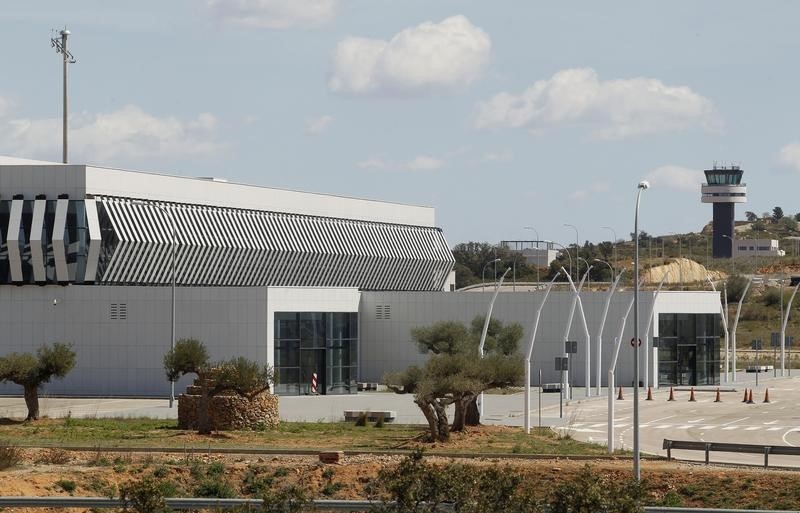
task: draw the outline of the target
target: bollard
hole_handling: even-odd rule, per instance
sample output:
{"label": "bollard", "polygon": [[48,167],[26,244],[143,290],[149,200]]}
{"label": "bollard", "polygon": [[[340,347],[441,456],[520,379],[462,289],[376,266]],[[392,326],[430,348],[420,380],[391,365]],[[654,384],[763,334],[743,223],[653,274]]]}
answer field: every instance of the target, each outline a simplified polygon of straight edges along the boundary
{"label": "bollard", "polygon": [[748,399],[748,391],[746,388],[744,391],[744,397],[742,401],[744,403],[746,403]]}
{"label": "bollard", "polygon": [[753,395],[753,391],[754,390],[750,389],[748,399],[747,404],[754,404]]}
{"label": "bollard", "polygon": [[770,403],[768,387],[765,391],[764,403]]}
{"label": "bollard", "polygon": [[694,389],[692,386],[690,390],[690,395],[689,402],[696,402],[694,391]]}
{"label": "bollard", "polygon": [[623,390],[621,385],[619,388],[617,400],[624,400],[623,395]]}
{"label": "bollard", "polygon": [[675,401],[673,388],[674,387],[670,386],[668,401]]}
{"label": "bollard", "polygon": [[653,400],[652,391],[652,389],[649,385],[648,387],[646,400],[651,401]]}
{"label": "bollard", "polygon": [[722,402],[721,399],[720,388],[718,387],[716,391],[716,397],[714,402]]}

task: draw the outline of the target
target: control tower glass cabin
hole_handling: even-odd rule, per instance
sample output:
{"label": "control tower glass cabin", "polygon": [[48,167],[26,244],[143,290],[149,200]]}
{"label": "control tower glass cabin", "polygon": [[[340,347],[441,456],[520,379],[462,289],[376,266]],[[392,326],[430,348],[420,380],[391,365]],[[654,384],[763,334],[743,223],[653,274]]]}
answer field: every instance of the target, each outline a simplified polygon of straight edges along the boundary
{"label": "control tower glass cabin", "polygon": [[746,184],[742,183],[743,171],[737,166],[721,167],[715,166],[710,170],[705,170],[706,183],[701,186],[701,203],[713,203],[713,258],[731,258],[733,254],[733,249],[735,237],[734,232],[734,207],[736,203],[746,203]]}

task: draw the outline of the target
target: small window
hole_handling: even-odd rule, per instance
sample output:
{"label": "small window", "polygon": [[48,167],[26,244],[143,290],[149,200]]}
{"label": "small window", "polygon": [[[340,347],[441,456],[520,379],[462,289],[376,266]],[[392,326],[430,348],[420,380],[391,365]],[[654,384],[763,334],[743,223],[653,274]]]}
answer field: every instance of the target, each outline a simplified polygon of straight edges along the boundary
{"label": "small window", "polygon": [[109,320],[127,320],[127,303],[111,303],[109,309]]}

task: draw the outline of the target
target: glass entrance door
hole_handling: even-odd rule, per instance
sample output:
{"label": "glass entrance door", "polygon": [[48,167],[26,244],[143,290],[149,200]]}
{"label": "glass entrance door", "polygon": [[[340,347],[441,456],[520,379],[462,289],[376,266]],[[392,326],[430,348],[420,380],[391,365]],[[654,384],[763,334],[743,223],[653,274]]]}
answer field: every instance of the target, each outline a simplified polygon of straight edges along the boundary
{"label": "glass entrance door", "polygon": [[696,364],[696,346],[692,345],[678,345],[678,385],[685,385],[692,386],[697,385]]}
{"label": "glass entrance door", "polygon": [[[300,388],[301,394],[309,395],[314,393],[319,394],[325,394],[326,378],[325,349],[301,349],[300,354]],[[316,391],[313,390],[312,383],[316,372]]]}

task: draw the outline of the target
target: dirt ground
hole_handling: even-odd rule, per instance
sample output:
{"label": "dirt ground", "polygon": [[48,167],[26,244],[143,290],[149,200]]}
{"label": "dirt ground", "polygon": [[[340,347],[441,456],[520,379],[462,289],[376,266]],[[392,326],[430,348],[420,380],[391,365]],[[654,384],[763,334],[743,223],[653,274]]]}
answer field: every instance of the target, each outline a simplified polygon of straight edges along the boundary
{"label": "dirt ground", "polygon": [[[255,479],[266,478],[272,486],[301,483],[313,496],[320,498],[365,499],[365,486],[382,468],[397,464],[403,456],[367,455],[346,456],[338,465],[322,465],[316,456],[267,456],[170,453],[166,454],[83,452],[63,451],[59,449],[23,449],[21,464],[0,472],[0,496],[55,496],[64,495],[87,496],[116,496],[119,485],[152,475],[169,482],[178,496],[193,496],[203,483],[213,480],[225,482],[237,496],[246,497]],[[654,460],[642,460],[642,474],[647,492],[647,503],[692,507],[729,507],[795,509],[800,502],[800,473],[788,471],[712,466]],[[565,458],[527,459],[509,457],[501,459],[485,458],[463,459],[457,461],[471,465],[495,465],[512,467],[531,477],[528,481],[546,497],[559,482],[571,477],[587,464],[612,479],[625,480],[631,476],[630,458],[578,460]],[[475,437],[487,436],[484,431],[497,428],[480,428],[457,438],[446,446],[454,452],[467,450]],[[451,459],[431,456],[429,461],[439,464],[449,463]],[[45,509],[7,509],[3,511],[49,511]],[[212,480],[211,467],[218,472]]]}

